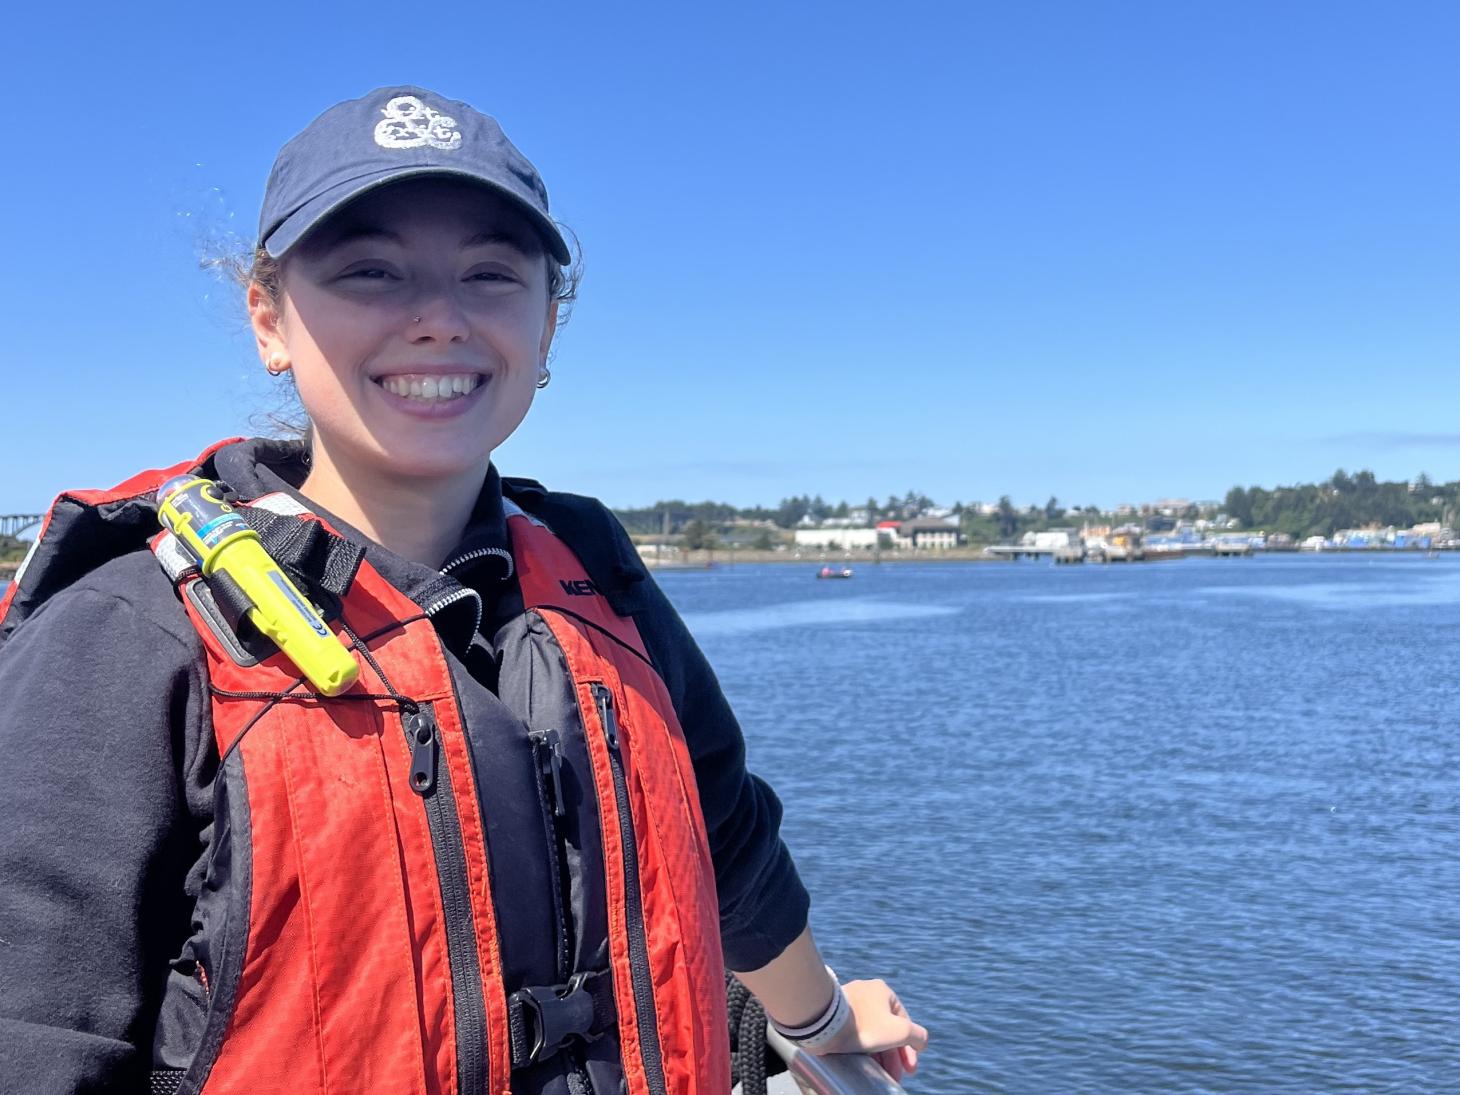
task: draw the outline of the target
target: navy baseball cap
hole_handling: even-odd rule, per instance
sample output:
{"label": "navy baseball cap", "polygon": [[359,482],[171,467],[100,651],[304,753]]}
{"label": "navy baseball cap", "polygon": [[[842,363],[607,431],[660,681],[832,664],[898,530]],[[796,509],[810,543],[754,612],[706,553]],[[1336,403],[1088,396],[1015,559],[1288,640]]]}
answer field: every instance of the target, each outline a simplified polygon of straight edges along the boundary
{"label": "navy baseball cap", "polygon": [[443,176],[478,182],[513,200],[541,235],[552,257],[561,265],[569,265],[572,256],[548,212],[548,192],[534,167],[508,140],[498,123],[465,103],[447,99],[415,86],[381,88],[357,99],[341,102],[327,109],[281,149],[267,183],[260,217],[259,242],[273,258],[281,257],[311,229],[358,196],[383,185],[410,177]]}

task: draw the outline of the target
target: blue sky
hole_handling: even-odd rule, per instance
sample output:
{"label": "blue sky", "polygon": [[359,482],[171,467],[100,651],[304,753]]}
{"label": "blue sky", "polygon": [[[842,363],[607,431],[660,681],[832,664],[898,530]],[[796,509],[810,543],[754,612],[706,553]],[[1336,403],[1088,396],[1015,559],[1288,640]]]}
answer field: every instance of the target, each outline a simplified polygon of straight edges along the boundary
{"label": "blue sky", "polygon": [[7,99],[0,211],[9,260],[0,270],[6,422],[0,513],[41,509],[62,486],[100,486],[257,426],[249,418],[275,404],[246,334],[238,294],[196,268],[200,247],[251,243],[263,182],[278,146],[330,103],[391,82],[417,82],[494,114],[546,177],[556,214],[580,235],[588,271],[576,313],[560,338],[553,384],[497,458],[501,469],[628,506],[673,496],[751,504],[803,492],[854,500],[917,488],[936,498],[1113,504],[1162,496],[1220,497],[1230,485],[1322,479],[1339,466],[1396,477],[1460,478],[1460,64],[1460,7],[1450,4],[1033,2],[993,4],[411,5],[24,7],[6,22]]}

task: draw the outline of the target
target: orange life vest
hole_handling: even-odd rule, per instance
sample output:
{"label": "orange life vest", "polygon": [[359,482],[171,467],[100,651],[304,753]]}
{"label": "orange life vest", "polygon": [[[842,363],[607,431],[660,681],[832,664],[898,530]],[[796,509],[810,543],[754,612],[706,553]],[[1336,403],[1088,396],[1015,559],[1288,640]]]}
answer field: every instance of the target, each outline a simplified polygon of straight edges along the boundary
{"label": "orange life vest", "polygon": [[[617,616],[569,547],[537,520],[509,505],[508,525],[525,611],[542,619],[566,666],[591,769],[607,901],[609,966],[595,995],[559,990],[577,1017],[547,1014],[559,1001],[508,999],[496,927],[498,908],[513,900],[513,879],[495,876],[488,860],[482,802],[452,675],[433,624],[422,609],[363,561],[331,624],[361,659],[361,678],[352,691],[334,700],[311,695],[282,654],[241,662],[192,597],[183,600],[207,651],[214,734],[222,764],[241,767],[247,803],[234,803],[232,855],[247,855],[247,925],[202,973],[211,997],[206,1033],[180,1088],[208,1093],[315,1092],[434,1095],[509,1094],[514,1059],[533,1038],[546,1039],[607,1000],[630,1095],[725,1095],[730,1075],[714,877],[688,749],[668,695],[631,617]],[[68,495],[57,501],[92,509],[139,504],[168,477],[203,466],[212,449],[196,461],[136,477],[115,491]],[[537,1030],[522,1028],[541,1003]]]}

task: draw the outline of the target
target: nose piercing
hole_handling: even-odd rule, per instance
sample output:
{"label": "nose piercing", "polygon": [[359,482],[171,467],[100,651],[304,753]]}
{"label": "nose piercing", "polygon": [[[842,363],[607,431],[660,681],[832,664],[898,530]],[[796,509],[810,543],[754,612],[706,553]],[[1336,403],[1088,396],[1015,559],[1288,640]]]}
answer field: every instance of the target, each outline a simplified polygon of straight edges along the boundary
{"label": "nose piercing", "polygon": [[422,322],[422,316],[415,316],[413,323],[418,324]]}

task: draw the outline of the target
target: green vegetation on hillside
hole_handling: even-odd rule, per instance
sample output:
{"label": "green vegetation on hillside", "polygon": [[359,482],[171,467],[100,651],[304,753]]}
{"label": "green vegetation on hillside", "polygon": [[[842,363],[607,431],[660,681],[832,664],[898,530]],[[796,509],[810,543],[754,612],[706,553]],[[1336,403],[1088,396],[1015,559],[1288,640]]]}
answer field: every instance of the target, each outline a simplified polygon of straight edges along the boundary
{"label": "green vegetation on hillside", "polygon": [[9,563],[18,563],[23,559],[30,546],[29,542],[21,540],[15,537],[0,535],[0,564]]}
{"label": "green vegetation on hillside", "polygon": [[1423,474],[1413,482],[1379,482],[1369,470],[1350,475],[1340,470],[1323,483],[1282,486],[1269,490],[1260,487],[1232,488],[1224,501],[1224,511],[1244,528],[1286,533],[1300,538],[1315,535],[1330,536],[1339,529],[1374,525],[1404,527],[1432,521],[1452,526],[1460,500],[1460,481],[1436,486]]}
{"label": "green vegetation on hillside", "polygon": [[[1220,506],[1199,510],[1194,504],[1172,518],[1233,518],[1241,529],[1287,533],[1298,538],[1314,535],[1330,536],[1339,529],[1374,525],[1406,527],[1431,521],[1453,526],[1460,511],[1460,481],[1437,485],[1421,474],[1414,482],[1379,482],[1370,471],[1349,474],[1341,470],[1322,483],[1275,487],[1233,487]],[[733,524],[770,521],[781,530],[792,530],[808,515],[816,521],[865,515],[868,524],[887,519],[904,520],[936,508],[933,499],[913,489],[903,495],[857,504],[827,502],[820,496],[801,495],[784,498],[776,507],[738,507],[718,502],[661,501],[646,507],[615,510],[628,531],[643,538],[660,534],[687,535],[694,543],[709,546]],[[970,544],[985,544],[1013,540],[1027,532],[1085,524],[1117,524],[1141,518],[1114,514],[1092,505],[1063,508],[1053,496],[1042,506],[1017,507],[1004,495],[990,514],[954,502],[950,514]],[[759,540],[768,547],[773,539],[768,530]]]}
{"label": "green vegetation on hillside", "polygon": [[680,500],[664,500],[647,507],[614,509],[615,514],[630,533],[650,535],[662,532],[667,528],[672,535],[695,521],[710,525],[723,525],[738,521],[771,521],[781,529],[793,529],[808,515],[818,522],[834,518],[847,518],[854,508],[866,511],[871,521],[912,517],[935,505],[932,499],[916,491],[909,491],[904,497],[890,496],[882,503],[871,497],[858,506],[842,501],[833,505],[819,496],[802,495],[785,498],[775,507],[760,506],[740,508],[724,503],[708,501],[691,503]]}

